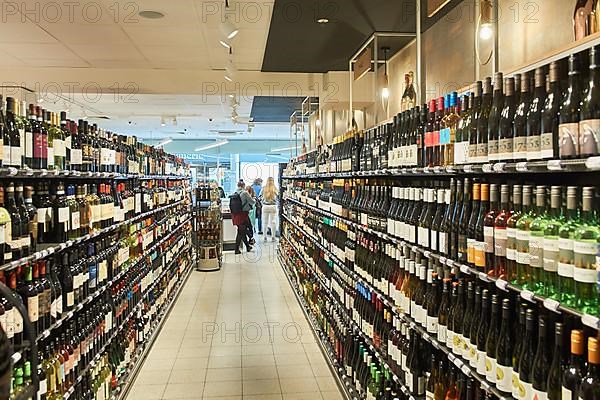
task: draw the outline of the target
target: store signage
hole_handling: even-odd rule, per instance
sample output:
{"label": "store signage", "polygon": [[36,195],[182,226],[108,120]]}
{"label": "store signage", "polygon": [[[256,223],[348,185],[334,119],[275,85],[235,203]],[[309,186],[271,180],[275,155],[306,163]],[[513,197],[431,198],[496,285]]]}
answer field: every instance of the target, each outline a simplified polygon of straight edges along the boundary
{"label": "store signage", "polygon": [[427,3],[427,13],[428,17],[431,17],[443,8],[446,4],[450,2],[450,0],[428,0]]}
{"label": "store signage", "polygon": [[186,160],[202,160],[204,159],[201,153],[175,153],[175,156]]}
{"label": "store signage", "polygon": [[354,65],[354,80],[356,81],[363,77],[365,74],[371,70],[371,57],[372,51],[371,47],[367,47],[356,59]]}

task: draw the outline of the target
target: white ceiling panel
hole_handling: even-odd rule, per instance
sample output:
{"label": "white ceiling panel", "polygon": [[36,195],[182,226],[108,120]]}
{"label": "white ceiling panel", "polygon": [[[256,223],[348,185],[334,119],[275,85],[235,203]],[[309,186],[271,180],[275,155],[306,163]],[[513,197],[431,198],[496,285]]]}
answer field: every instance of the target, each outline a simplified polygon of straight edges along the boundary
{"label": "white ceiling panel", "polygon": [[41,44],[47,44],[58,43],[56,39],[50,35],[45,31],[35,24],[29,21],[24,22],[14,23],[0,23],[0,43],[18,43]]}
{"label": "white ceiling panel", "polygon": [[159,28],[136,25],[121,25],[127,34],[136,45],[141,46],[149,45],[152,46],[186,46],[190,45],[195,46],[199,44],[204,44],[204,37],[199,26],[195,25],[177,25]]}
{"label": "white ceiling panel", "polygon": [[70,61],[68,60],[78,61],[80,60],[75,54],[62,44],[58,43],[51,44],[47,43],[36,44],[24,43],[0,43],[0,49],[1,49],[14,56],[22,59],[34,57],[34,58],[51,60],[52,59]]}
{"label": "white ceiling panel", "polygon": [[[134,6],[128,9],[108,8],[101,2],[95,1],[74,1],[36,0],[34,1],[4,1],[3,11],[3,15],[8,22],[15,23],[21,22],[26,19],[37,24],[112,24],[117,20],[128,12],[133,12]],[[135,2],[129,2],[131,5]]]}
{"label": "white ceiling panel", "polygon": [[122,45],[127,43],[131,43],[129,38],[119,25],[114,24],[110,25],[96,24],[44,24],[40,25],[53,36],[62,42],[69,46],[78,45],[86,45],[111,44]]}

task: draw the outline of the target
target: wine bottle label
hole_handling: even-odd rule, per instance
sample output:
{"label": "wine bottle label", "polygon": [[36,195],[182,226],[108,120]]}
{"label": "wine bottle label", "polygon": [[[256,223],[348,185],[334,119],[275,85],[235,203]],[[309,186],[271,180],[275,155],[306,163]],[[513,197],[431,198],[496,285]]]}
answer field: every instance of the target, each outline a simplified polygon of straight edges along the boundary
{"label": "wine bottle label", "polygon": [[504,393],[511,393],[512,389],[512,376],[513,372],[512,367],[508,366],[504,366],[496,363],[496,386],[498,390]]}
{"label": "wine bottle label", "polygon": [[467,163],[472,162],[477,162],[477,144],[469,144],[468,147],[468,153],[466,161]]}
{"label": "wine bottle label", "polygon": [[434,334],[437,333],[438,329],[438,318],[436,317],[431,316],[427,316],[426,319],[427,332]]}
{"label": "wine bottle label", "polygon": [[486,246],[485,242],[475,241],[474,244],[474,260],[473,260],[476,267],[480,269],[484,269],[486,265],[485,260],[486,260],[485,256],[485,252]]}
{"label": "wine bottle label", "polygon": [[543,259],[543,270],[551,272],[557,272],[558,268],[559,250],[559,243],[558,239],[554,238],[549,238],[544,238]]}
{"label": "wine bottle label", "polygon": [[541,158],[541,135],[534,135],[532,136],[528,136],[526,144],[527,146],[527,160],[536,160]]}
{"label": "wine bottle label", "polygon": [[527,137],[523,136],[517,136],[519,137],[514,137],[513,142],[513,159],[526,159],[527,155]]}
{"label": "wine bottle label", "polygon": [[21,147],[19,146],[11,146],[10,149],[10,153],[11,165],[16,168],[20,168],[22,166],[22,162],[23,152]]}
{"label": "wine bottle label", "polygon": [[25,134],[25,147],[24,145],[25,151],[25,157],[28,158],[32,158],[33,156],[33,133],[31,132],[26,131]]}
{"label": "wine bottle label", "polygon": [[14,308],[12,308],[8,310],[5,310],[4,319],[5,317],[5,326],[3,326],[8,338],[10,339],[14,337],[15,329],[15,318],[14,313],[16,312]]}
{"label": "wine bottle label", "polygon": [[529,242],[530,232],[518,229],[516,233],[517,246],[516,261],[522,264],[529,265],[530,259],[529,246]]}
{"label": "wine bottle label", "polygon": [[491,161],[498,161],[499,141],[495,139],[491,139],[493,140],[488,140],[488,150],[487,148],[488,154],[488,160]]}
{"label": "wine bottle label", "polygon": [[3,164],[7,165],[8,166],[12,166],[11,161],[11,155],[10,157],[11,152],[10,149],[11,151],[10,145],[3,145],[2,152],[2,156]]}
{"label": "wine bottle label", "polygon": [[555,153],[554,149],[553,136],[554,136],[552,132],[542,133],[540,137],[540,158],[546,159],[553,158]]}
{"label": "wine bottle label", "polygon": [[488,145],[487,143],[481,143],[477,144],[477,162],[485,162],[487,161],[487,157]]}
{"label": "wine bottle label", "polygon": [[68,207],[59,207],[58,210],[58,222],[60,223],[64,223],[69,221],[69,215],[70,211]]}
{"label": "wine bottle label", "polygon": [[570,158],[575,157],[579,155],[579,135],[580,135],[578,123],[567,123],[559,125],[559,132],[558,136],[559,146],[559,154],[560,158]]}
{"label": "wine bottle label", "polygon": [[475,248],[475,240],[472,238],[467,238],[467,262],[471,264],[475,263],[474,262]]}
{"label": "wine bottle label", "polygon": [[66,157],[66,145],[65,141],[57,139],[54,139],[54,150],[55,156],[60,157]]}
{"label": "wine bottle label", "polygon": [[519,376],[517,371],[512,370],[511,389],[512,397],[515,399],[519,399],[520,395],[519,394]]}
{"label": "wine bottle label", "polygon": [[499,144],[498,159],[501,160],[509,160],[513,158],[513,150],[514,146],[513,142],[513,138],[504,138],[499,140]]}
{"label": "wine bottle label", "polygon": [[576,282],[591,284],[596,284],[597,278],[597,273],[595,268],[593,269],[574,267],[573,270],[573,277]]}
{"label": "wine bottle label", "polygon": [[67,291],[66,298],[66,304],[69,308],[73,306],[74,304],[74,292],[72,291],[68,292]]}
{"label": "wine bottle label", "polygon": [[50,314],[52,319],[56,319],[57,317],[57,299],[55,299],[51,302],[50,307]]}
{"label": "wine bottle label", "polygon": [[13,312],[14,330],[14,334],[19,334],[23,332],[23,318],[21,314],[13,308]]}
{"label": "wine bottle label", "polygon": [[506,228],[507,238],[506,252],[506,256],[508,260],[515,260],[516,262],[516,236],[517,230],[514,228]]}
{"label": "wine bottle label", "polygon": [[600,119],[593,119],[589,120],[579,121],[579,145],[580,155],[585,156],[597,155],[600,151]]}
{"label": "wine bottle label", "polygon": [[45,150],[45,156],[47,159],[47,165],[50,170],[54,165],[54,150],[53,146],[48,146]]}
{"label": "wine bottle label", "polygon": [[56,300],[56,310],[57,318],[60,318],[62,314],[63,310],[63,300],[62,293]]}
{"label": "wine bottle label", "polygon": [[563,386],[561,388],[561,400],[572,400],[572,391],[569,389]]}
{"label": "wine bottle label", "polygon": [[455,332],[453,336],[452,350],[455,354],[460,355],[462,354],[463,345],[464,341],[462,335]]}
{"label": "wine bottle label", "polygon": [[485,375],[486,373],[486,353],[485,351],[477,350],[477,373],[481,375]]}
{"label": "wine bottle label", "polygon": [[431,228],[429,237],[430,239],[430,247],[432,251],[438,251],[438,234],[437,230]]}
{"label": "wine bottle label", "polygon": [[488,356],[486,354],[486,367],[485,365],[486,370],[485,373],[487,378],[489,382],[494,383],[496,383],[496,359]]}
{"label": "wine bottle label", "polygon": [[446,232],[439,232],[438,239],[438,246],[439,252],[443,254],[447,254],[449,253],[448,248],[448,233]]}
{"label": "wine bottle label", "polygon": [[529,242],[529,255],[530,253],[529,265],[534,268],[543,268],[543,258],[544,240],[543,236],[530,235]]}
{"label": "wine bottle label", "polygon": [[27,298],[27,313],[31,322],[37,322],[38,318],[39,308],[39,297],[37,296],[32,296]]}
{"label": "wine bottle label", "polygon": [[429,247],[429,240],[428,229],[424,227],[419,226],[418,229],[417,236],[418,244],[424,247]]}
{"label": "wine bottle label", "polygon": [[444,344],[446,343],[447,339],[447,326],[443,324],[440,324],[438,319],[437,331],[437,335],[438,341]]}
{"label": "wine bottle label", "polygon": [[453,329],[448,328],[447,330],[446,339],[446,346],[452,350],[453,350],[454,340],[455,333],[451,330]]}
{"label": "wine bottle label", "polygon": [[72,149],[71,152],[71,157],[70,161],[71,165],[78,166],[82,164],[83,162],[83,154],[82,149]]}
{"label": "wine bottle label", "polygon": [[456,164],[465,164],[467,161],[469,146],[468,142],[461,141],[463,142],[459,142],[455,143],[454,148],[454,160]]}
{"label": "wine bottle label", "polygon": [[79,211],[73,211],[71,214],[71,224],[70,226],[71,230],[75,230],[80,228],[80,215]]}
{"label": "wine bottle label", "polygon": [[521,400],[533,400],[533,388],[531,383],[522,381],[523,380],[519,379],[519,395],[518,399]]}
{"label": "wine bottle label", "polygon": [[417,230],[415,226],[410,225],[409,228],[409,241],[412,243],[416,243],[417,235]]}
{"label": "wine bottle label", "polygon": [[493,251],[496,256],[502,257],[506,256],[506,251],[507,233],[505,228],[501,228],[495,227],[493,230],[493,243],[494,241]]}

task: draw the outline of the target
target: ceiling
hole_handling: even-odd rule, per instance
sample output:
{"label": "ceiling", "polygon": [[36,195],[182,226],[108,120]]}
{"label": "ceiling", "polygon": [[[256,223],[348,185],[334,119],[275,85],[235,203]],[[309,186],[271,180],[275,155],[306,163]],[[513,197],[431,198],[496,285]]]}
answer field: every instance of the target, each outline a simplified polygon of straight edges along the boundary
{"label": "ceiling", "polygon": [[[33,4],[3,0],[3,22],[0,27],[0,66],[13,66],[95,68],[205,69],[224,69],[229,53],[218,43],[221,36],[219,25],[226,16],[244,32],[232,40],[236,66],[240,69],[260,70],[274,0],[263,0],[259,2],[237,1],[226,12],[223,1],[181,0],[166,1],[162,0],[99,0],[92,2],[58,2],[54,0],[38,0]],[[163,19],[144,19],[137,14],[145,10],[154,10],[165,14]]]}
{"label": "ceiling", "polygon": [[[261,71],[276,72],[320,72],[348,70],[348,61],[373,32],[396,32],[412,34],[416,33],[415,0],[317,0],[311,1],[275,0],[272,18]],[[452,9],[463,0],[451,0],[436,14],[431,18],[427,18],[427,0],[421,0],[422,32]],[[391,55],[395,53],[394,49],[400,49],[414,39],[406,36],[384,44],[391,47]],[[321,24],[316,21],[321,18],[327,18],[330,22]]]}
{"label": "ceiling", "polygon": [[[102,0],[79,2],[58,2],[54,0],[38,0],[31,2],[0,1],[2,20],[0,27],[0,70],[4,81],[34,89],[38,94],[46,91],[55,95],[45,96],[43,106],[54,111],[69,109],[71,118],[76,119],[86,115],[101,127],[150,139],[174,138],[207,139],[226,137],[240,140],[249,138],[278,140],[289,137],[289,112],[297,98],[313,94],[321,72],[345,68],[348,58],[374,30],[414,31],[414,18],[410,17],[412,0],[316,0],[312,1],[270,0],[230,0],[229,10],[221,0]],[[241,30],[231,41],[232,55],[218,42],[222,37],[219,27],[226,17]],[[226,64],[231,58],[238,70],[234,89],[236,104],[232,104],[223,74]],[[147,10],[159,11],[165,18],[145,20],[138,13]],[[315,23],[315,16],[323,11],[332,21],[323,27]],[[103,88],[105,95],[98,97],[86,95],[87,86]],[[204,84],[211,84],[218,88],[218,93],[208,94]],[[237,124],[230,118],[234,109],[239,116]],[[73,93],[64,93],[69,84],[76,88]],[[106,116],[110,119],[97,120],[93,116]],[[273,82],[279,85],[273,97]],[[253,116],[255,120],[249,130],[248,122]],[[128,83],[133,83],[133,91],[129,91]]]}

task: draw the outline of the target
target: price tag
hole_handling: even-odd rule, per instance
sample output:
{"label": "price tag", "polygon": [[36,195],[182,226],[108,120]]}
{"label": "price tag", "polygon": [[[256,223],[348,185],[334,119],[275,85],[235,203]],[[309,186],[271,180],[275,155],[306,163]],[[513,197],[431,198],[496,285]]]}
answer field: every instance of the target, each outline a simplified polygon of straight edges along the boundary
{"label": "price tag", "polygon": [[466,173],[472,173],[473,171],[473,166],[469,164],[463,166],[463,171]]}
{"label": "price tag", "polygon": [[418,247],[414,245],[412,247],[412,251],[414,252],[418,252]]}
{"label": "price tag", "polygon": [[461,370],[466,376],[470,376],[471,375],[471,371],[469,367],[465,364],[463,364],[462,368],[461,366]]}
{"label": "price tag", "polygon": [[559,302],[553,299],[547,298],[543,300],[543,303],[544,307],[554,312],[559,313],[558,308],[560,304]]}
{"label": "price tag", "polygon": [[434,173],[441,173],[442,171],[441,167],[439,166],[435,166],[433,170],[434,170]]}
{"label": "price tag", "polygon": [[460,267],[460,271],[466,274],[471,274],[470,268],[466,265],[465,264],[461,264]]}
{"label": "price tag", "polygon": [[440,264],[446,264],[447,259],[446,258],[445,256],[440,256],[439,259]]}
{"label": "price tag", "polygon": [[432,171],[431,170],[430,167],[424,167],[423,169],[423,173],[428,174]]}
{"label": "price tag", "polygon": [[448,353],[448,359],[452,362],[454,363],[456,359],[456,358],[453,353]]}
{"label": "price tag", "polygon": [[452,166],[446,166],[446,168],[445,169],[447,173],[451,173],[451,174],[456,172],[455,168]]}
{"label": "price tag", "polygon": [[595,156],[593,157],[589,157],[585,162],[585,164],[586,168],[592,170],[596,170],[600,169],[600,156]]}
{"label": "price tag", "polygon": [[12,167],[8,167],[8,175],[12,176],[17,175],[18,171],[16,168]]}
{"label": "price tag", "polygon": [[523,290],[520,292],[520,296],[524,299],[530,302],[535,302],[534,299],[534,293],[528,290]]}
{"label": "price tag", "polygon": [[481,272],[479,272],[478,275],[479,279],[485,282],[490,282],[490,278],[485,273]]}
{"label": "price tag", "polygon": [[504,172],[506,164],[505,162],[494,163],[493,168],[494,172],[501,173],[499,172]]}
{"label": "price tag", "polygon": [[431,256],[431,252],[427,250],[425,251],[423,252],[425,253],[423,253],[426,258],[430,258]]}
{"label": "price tag", "polygon": [[48,173],[49,172],[45,169],[41,169],[40,172],[40,176],[46,176]]}
{"label": "price tag", "polygon": [[528,170],[527,162],[518,162],[515,167],[517,172],[527,172]]}
{"label": "price tag", "polygon": [[450,267],[453,267],[454,265],[454,261],[452,259],[448,258],[447,260],[446,258],[446,265]]}
{"label": "price tag", "polygon": [[491,173],[492,171],[492,164],[487,163],[482,165],[482,172],[487,173]]}
{"label": "price tag", "polygon": [[600,329],[600,319],[597,317],[587,314],[583,314],[581,318],[582,323],[597,330]]}
{"label": "price tag", "polygon": [[508,291],[507,287],[508,283],[507,281],[501,279],[497,279],[495,283],[496,287],[504,291]]}
{"label": "price tag", "polygon": [[551,171],[559,171],[563,169],[563,167],[561,161],[562,160],[548,160],[547,165],[547,169]]}

